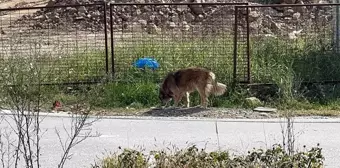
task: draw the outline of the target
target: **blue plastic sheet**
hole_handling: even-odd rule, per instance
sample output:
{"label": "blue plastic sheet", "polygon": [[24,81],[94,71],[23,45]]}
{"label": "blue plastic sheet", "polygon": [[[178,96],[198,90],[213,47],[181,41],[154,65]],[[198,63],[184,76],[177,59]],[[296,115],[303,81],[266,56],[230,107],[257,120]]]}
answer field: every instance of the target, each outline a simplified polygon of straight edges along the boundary
{"label": "blue plastic sheet", "polygon": [[138,68],[152,68],[150,69],[154,70],[159,68],[159,64],[155,59],[151,58],[147,58],[149,57],[145,58],[141,58],[135,61],[134,66]]}

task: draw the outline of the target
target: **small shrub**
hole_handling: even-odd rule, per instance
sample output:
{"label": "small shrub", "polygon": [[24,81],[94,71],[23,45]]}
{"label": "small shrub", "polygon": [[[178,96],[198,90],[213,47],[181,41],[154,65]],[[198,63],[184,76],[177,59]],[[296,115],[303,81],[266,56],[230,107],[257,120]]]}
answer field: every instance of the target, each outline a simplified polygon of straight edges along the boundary
{"label": "small shrub", "polygon": [[145,155],[135,150],[125,150],[120,154],[108,157],[102,160],[100,165],[92,166],[98,168],[119,168],[123,167],[140,168],[147,168],[151,167],[164,168],[198,168],[203,167],[207,168],[222,167],[228,168],[237,167],[247,167],[245,168],[264,167],[297,168],[317,168],[322,167],[324,158],[321,152],[321,148],[318,146],[306,151],[300,152],[290,156],[280,145],[273,145],[273,149],[262,150],[264,149],[254,149],[253,151],[249,151],[247,156],[232,156],[226,151],[217,151],[207,152],[203,149],[199,149],[195,146],[180,150],[173,153],[168,153],[165,151],[151,151],[149,155]]}
{"label": "small shrub", "polygon": [[140,151],[124,149],[124,151],[116,157],[114,158],[105,158],[103,161],[103,163],[102,168],[144,168],[144,167],[146,168],[148,163],[147,162],[146,158],[143,153],[139,152]]}

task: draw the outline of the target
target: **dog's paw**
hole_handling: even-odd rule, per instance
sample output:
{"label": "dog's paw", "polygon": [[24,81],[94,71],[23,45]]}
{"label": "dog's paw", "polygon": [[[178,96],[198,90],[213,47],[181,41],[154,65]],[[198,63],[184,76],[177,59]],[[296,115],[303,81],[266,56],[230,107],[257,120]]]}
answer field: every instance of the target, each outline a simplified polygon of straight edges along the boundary
{"label": "dog's paw", "polygon": [[208,109],[208,107],[207,106],[197,105],[198,106],[194,106],[193,108],[204,109]]}
{"label": "dog's paw", "polygon": [[199,105],[195,105],[197,106],[193,106],[192,108],[201,108],[203,106]]}
{"label": "dog's paw", "polygon": [[180,109],[180,107],[176,106],[172,106],[167,109],[173,110]]}
{"label": "dog's paw", "polygon": [[154,110],[161,110],[165,109],[165,106],[158,106],[156,107],[152,107],[149,109]]}

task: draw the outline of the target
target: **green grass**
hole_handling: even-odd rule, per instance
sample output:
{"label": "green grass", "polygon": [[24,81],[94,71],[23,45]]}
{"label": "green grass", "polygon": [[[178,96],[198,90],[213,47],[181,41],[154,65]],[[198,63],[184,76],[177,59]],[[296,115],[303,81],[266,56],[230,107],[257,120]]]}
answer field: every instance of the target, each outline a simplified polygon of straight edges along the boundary
{"label": "green grass", "polygon": [[106,66],[105,61],[105,56],[104,51],[98,50],[91,50],[89,51],[79,52],[71,54],[65,54],[52,56],[47,54],[38,53],[32,57],[23,57],[19,55],[4,56],[1,60],[0,58],[1,63],[0,67],[4,73],[8,74],[13,73],[19,73],[19,71],[15,72],[9,72],[18,67],[25,67],[28,69],[31,67],[35,67],[35,70],[41,72],[42,78],[42,83],[50,83],[73,82],[77,82],[100,79],[105,75]]}
{"label": "green grass", "polygon": [[135,76],[130,71],[134,71],[132,65],[138,58],[147,57],[153,57],[159,62],[160,68],[154,72],[156,75],[155,82],[158,82],[167,72],[177,70],[177,69],[192,66],[199,66],[206,67],[213,70],[221,81],[231,81],[232,70],[233,46],[233,42],[231,36],[222,36],[217,38],[210,36],[199,38],[185,38],[184,40],[179,37],[165,37],[156,39],[146,37],[135,42],[131,45],[131,40],[121,40],[119,45],[116,45],[115,50],[115,63],[116,77],[118,80],[131,81],[141,80],[140,78],[144,79],[149,76]]}
{"label": "green grass", "polygon": [[[115,72],[114,81],[99,86],[100,94],[87,98],[95,107],[104,108],[122,108],[126,107],[143,108],[159,105],[158,94],[159,84],[166,73],[180,68],[192,66],[201,66],[213,70],[217,76],[217,80],[229,86],[226,95],[210,98],[210,104],[215,107],[248,107],[245,98],[254,94],[245,88],[237,86],[232,88],[233,58],[233,43],[232,36],[224,36],[212,36],[184,38],[178,37],[159,37],[155,38],[147,37],[135,41],[131,44],[131,39],[121,39],[115,46]],[[339,86],[335,84],[319,85],[321,84],[305,85],[300,81],[319,81],[340,79],[340,57],[332,52],[330,47],[330,39],[316,36],[292,40],[282,37],[255,37],[251,37],[251,69],[252,81],[256,83],[274,83],[278,88],[274,93],[275,97],[266,98],[265,105],[277,107],[283,110],[290,109],[339,110],[340,95]],[[91,50],[80,53],[53,58],[46,56],[40,56],[28,62],[16,57],[0,60],[5,63],[0,66],[7,73],[10,67],[20,67],[30,63],[39,67],[45,76],[43,81],[68,82],[94,80],[94,76],[105,77],[105,51]],[[136,69],[132,65],[135,60],[146,56],[154,57],[160,64],[160,68],[154,71]],[[245,46],[239,43],[238,72],[243,70],[242,63],[246,61],[244,57]],[[67,102],[77,98],[62,89],[55,97]],[[199,104],[198,93],[193,93],[191,100],[193,105]],[[262,91],[258,94],[266,95]]]}

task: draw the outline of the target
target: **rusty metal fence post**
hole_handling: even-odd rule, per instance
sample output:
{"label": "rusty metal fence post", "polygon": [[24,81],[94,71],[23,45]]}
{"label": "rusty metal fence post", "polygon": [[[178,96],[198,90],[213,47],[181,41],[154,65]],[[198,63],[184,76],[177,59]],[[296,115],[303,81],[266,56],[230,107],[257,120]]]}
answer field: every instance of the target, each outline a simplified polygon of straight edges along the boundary
{"label": "rusty metal fence post", "polygon": [[114,55],[115,57],[114,43],[113,28],[113,13],[112,8],[115,6],[112,4],[111,3],[109,7],[110,21],[110,40],[111,44],[110,42],[111,48],[111,69],[112,73],[111,75],[112,79],[114,79],[115,71],[115,65],[114,67],[115,62]]}
{"label": "rusty metal fence post", "polygon": [[103,18],[104,22],[104,26],[105,40],[105,56],[106,62],[105,67],[106,65],[106,72],[108,76],[109,70],[109,64],[108,59],[109,61],[108,54],[108,42],[107,27],[107,18],[106,20],[107,16],[106,14],[107,8],[107,6],[105,1],[103,1],[103,5],[104,11],[103,10],[104,15],[103,13],[104,17],[103,15],[104,19]]}
{"label": "rusty metal fence post", "polygon": [[238,52],[237,48],[238,28],[238,13],[239,7],[237,6],[235,6],[235,10],[234,17],[235,15],[234,24],[234,45],[233,66],[233,79],[234,81],[232,82],[236,83],[238,81],[237,78],[237,58]]}
{"label": "rusty metal fence post", "polygon": [[247,46],[246,48],[247,52],[246,50],[247,60],[247,78],[246,83],[250,84],[252,82],[251,79],[251,64],[250,47],[250,35],[249,18],[249,9],[247,4],[246,23],[246,46]]}
{"label": "rusty metal fence post", "polygon": [[[233,82],[236,83],[247,83],[247,84],[251,83],[251,68],[250,47],[250,41],[249,18],[248,20],[249,15],[249,11],[248,4],[244,4],[246,5],[236,5],[235,8],[234,17],[235,15],[234,24],[234,38],[233,69]],[[244,19],[245,23],[245,31],[243,27],[239,30],[240,21],[241,23]],[[246,9],[246,10],[245,14],[240,11],[242,9]],[[243,46],[245,47],[240,48],[239,45]],[[239,64],[243,64],[240,67]],[[238,43],[241,42],[243,43]],[[241,71],[238,70],[240,69]],[[243,76],[238,76],[241,75]]]}

